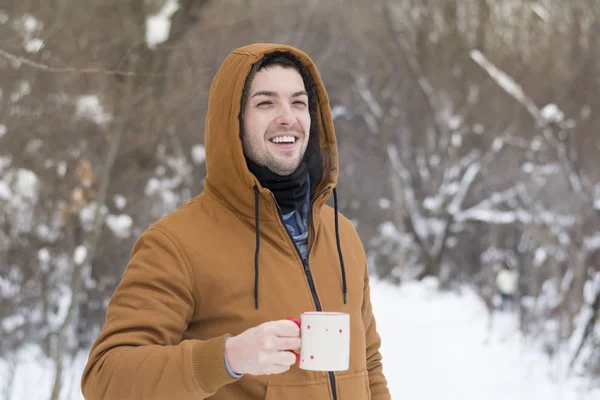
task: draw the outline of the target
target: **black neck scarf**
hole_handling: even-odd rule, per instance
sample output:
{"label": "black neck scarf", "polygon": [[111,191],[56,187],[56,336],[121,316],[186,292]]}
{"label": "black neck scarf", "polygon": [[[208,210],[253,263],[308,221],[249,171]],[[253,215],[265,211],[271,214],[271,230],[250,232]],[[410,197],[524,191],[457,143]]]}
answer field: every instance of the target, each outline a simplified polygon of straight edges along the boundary
{"label": "black neck scarf", "polygon": [[297,210],[306,202],[307,196],[309,189],[309,171],[305,160],[302,161],[296,170],[289,175],[285,176],[278,175],[266,167],[259,165],[246,157],[247,164],[249,169],[256,177],[262,186],[270,190],[274,195],[277,203],[284,214]]}

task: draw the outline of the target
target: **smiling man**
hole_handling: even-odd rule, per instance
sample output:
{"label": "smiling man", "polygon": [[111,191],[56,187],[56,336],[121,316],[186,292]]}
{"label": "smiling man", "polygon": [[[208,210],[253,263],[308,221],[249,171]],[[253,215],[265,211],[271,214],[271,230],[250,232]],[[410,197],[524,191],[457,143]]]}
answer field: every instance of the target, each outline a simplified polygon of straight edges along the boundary
{"label": "smiling man", "polygon": [[[204,192],[150,227],[137,241],[124,274],[108,306],[106,323],[94,344],[82,378],[83,394],[89,400],[306,399],[390,399],[379,350],[380,341],[370,302],[369,277],[364,249],[352,224],[338,212],[336,187],[338,172],[336,138],[327,94],[316,67],[306,53],[285,45],[257,44],[234,50],[225,60],[211,84],[205,134],[207,173]],[[300,329],[286,317],[296,317],[306,311],[332,311],[350,314],[350,359],[347,371],[309,371],[300,369],[293,351],[301,346]],[[324,204],[333,193],[334,209]]]}
{"label": "smiling man", "polygon": [[307,148],[311,122],[308,101],[308,94],[304,87],[304,83],[299,71],[291,67],[285,67],[278,63],[286,62],[287,58],[281,56],[269,60],[269,64],[255,74],[249,90],[251,96],[246,102],[243,112],[244,127],[242,137],[242,141],[244,152],[247,158],[281,176],[291,175],[298,167]]}

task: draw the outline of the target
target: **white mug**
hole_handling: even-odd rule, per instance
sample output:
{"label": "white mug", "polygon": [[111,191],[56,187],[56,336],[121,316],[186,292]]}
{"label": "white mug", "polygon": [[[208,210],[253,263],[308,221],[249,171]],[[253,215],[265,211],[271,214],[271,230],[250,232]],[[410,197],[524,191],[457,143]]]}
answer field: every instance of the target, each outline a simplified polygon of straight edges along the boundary
{"label": "white mug", "polygon": [[350,337],[350,315],[345,313],[333,312],[314,311],[301,313],[301,318],[287,318],[299,325],[301,332],[301,346],[299,354],[295,352],[297,356],[297,360],[301,369],[317,371],[343,371],[349,369]]}

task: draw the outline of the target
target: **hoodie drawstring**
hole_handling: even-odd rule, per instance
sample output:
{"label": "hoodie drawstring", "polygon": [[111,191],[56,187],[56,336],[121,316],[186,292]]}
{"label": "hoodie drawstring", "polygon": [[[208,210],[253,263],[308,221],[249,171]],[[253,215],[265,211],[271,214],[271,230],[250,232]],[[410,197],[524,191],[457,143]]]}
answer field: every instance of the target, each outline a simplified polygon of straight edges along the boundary
{"label": "hoodie drawstring", "polygon": [[335,187],[333,190],[334,200],[335,225],[335,229],[337,249],[341,267],[342,278],[343,288],[343,292],[344,304],[347,304],[347,286],[345,268],[341,246],[340,238],[339,233],[338,209],[337,191]]}
{"label": "hoodie drawstring", "polygon": [[258,187],[254,184],[255,202],[255,234],[256,238],[255,257],[255,277],[254,288],[255,308],[258,309],[258,301],[259,269],[259,261],[260,241],[259,218],[259,192]]}
{"label": "hoodie drawstring", "polygon": [[[259,259],[260,243],[259,195],[259,188],[254,184],[255,202],[255,235],[256,239],[255,250],[255,257],[254,261],[255,267],[254,297],[255,301],[255,309],[259,308],[258,298],[259,280]],[[343,289],[342,287],[344,304],[347,304],[347,284],[345,268],[341,246],[339,231],[338,204],[336,187],[333,189],[334,201],[335,227],[336,242],[338,255],[340,261]]]}

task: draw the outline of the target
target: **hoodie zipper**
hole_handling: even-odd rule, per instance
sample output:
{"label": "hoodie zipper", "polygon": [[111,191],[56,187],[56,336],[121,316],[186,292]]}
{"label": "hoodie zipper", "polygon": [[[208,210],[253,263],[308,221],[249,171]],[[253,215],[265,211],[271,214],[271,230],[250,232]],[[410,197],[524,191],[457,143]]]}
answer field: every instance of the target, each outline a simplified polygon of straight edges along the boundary
{"label": "hoodie zipper", "polygon": [[[271,191],[271,195],[275,203],[280,220],[287,234],[291,241],[302,264],[311,292],[314,303],[317,311],[322,311],[322,307],[316,291],[316,289],[308,261],[314,240],[314,225],[312,220],[313,210],[313,206],[317,199],[324,193],[330,189],[329,185],[328,187],[318,193],[310,203],[309,216],[309,225],[313,230],[313,242],[309,246],[307,252],[306,260],[303,259],[299,249],[285,225],[282,213],[273,193]],[[337,395],[334,372],[328,370],[328,374],[331,386],[333,400],[337,400]]]}

